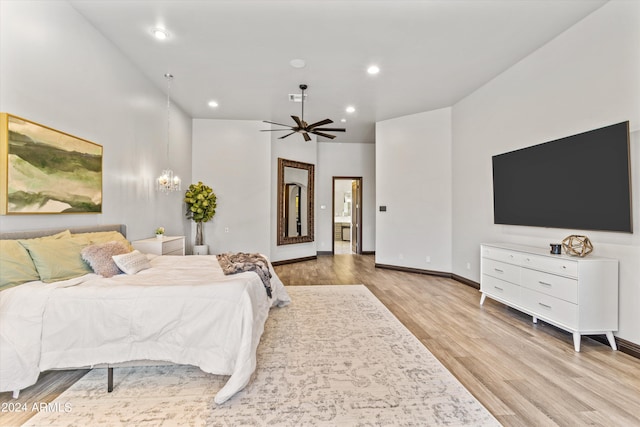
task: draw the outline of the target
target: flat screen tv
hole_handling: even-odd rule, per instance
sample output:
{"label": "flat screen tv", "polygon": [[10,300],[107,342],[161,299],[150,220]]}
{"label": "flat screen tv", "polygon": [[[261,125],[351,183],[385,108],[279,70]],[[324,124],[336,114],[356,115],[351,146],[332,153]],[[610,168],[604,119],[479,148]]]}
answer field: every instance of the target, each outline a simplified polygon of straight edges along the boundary
{"label": "flat screen tv", "polygon": [[493,156],[494,223],[503,224],[586,230],[597,230],[623,232],[632,232],[631,191],[631,176],[629,156],[629,122],[627,121],[522,149]]}

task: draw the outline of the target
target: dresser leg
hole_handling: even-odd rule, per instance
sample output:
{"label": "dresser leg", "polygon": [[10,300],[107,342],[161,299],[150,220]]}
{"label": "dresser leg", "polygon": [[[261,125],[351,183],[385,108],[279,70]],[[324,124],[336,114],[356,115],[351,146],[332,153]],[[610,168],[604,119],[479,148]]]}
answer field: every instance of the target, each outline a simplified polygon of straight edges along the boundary
{"label": "dresser leg", "polygon": [[617,350],[617,345],[615,339],[612,332],[606,332],[606,336],[608,341],[610,345],[613,350]]}
{"label": "dresser leg", "polygon": [[486,298],[486,294],[483,293],[481,296],[480,305],[482,306]]}
{"label": "dresser leg", "polygon": [[581,334],[577,332],[574,332],[573,334],[574,348],[576,352],[580,352],[581,336]]}

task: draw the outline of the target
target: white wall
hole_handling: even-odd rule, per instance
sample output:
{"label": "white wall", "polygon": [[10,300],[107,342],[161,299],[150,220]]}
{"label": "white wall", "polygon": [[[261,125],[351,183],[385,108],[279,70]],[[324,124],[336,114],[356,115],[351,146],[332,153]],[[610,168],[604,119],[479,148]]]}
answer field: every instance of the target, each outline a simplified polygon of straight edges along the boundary
{"label": "white wall", "polygon": [[[216,213],[212,220],[204,224],[204,243],[209,245],[210,253],[233,252],[257,252],[269,255],[270,247],[270,213],[272,209],[271,197],[270,136],[258,130],[264,129],[264,125],[259,121],[193,119],[193,173],[192,182],[201,181],[212,188],[217,197]],[[193,235],[189,244],[193,245]]]}
{"label": "white wall", "polygon": [[[273,262],[315,256],[318,251],[331,251],[331,200],[333,176],[363,176],[363,250],[372,251],[375,247],[374,235],[375,231],[374,197],[375,185],[374,166],[375,146],[371,144],[351,144],[306,142],[297,134],[283,140],[270,137],[268,133],[258,132],[266,126],[258,121],[193,119],[193,182],[201,181],[212,187],[218,198],[218,206],[213,221],[204,225],[205,243],[210,245],[211,253],[230,251],[258,251],[268,255]],[[278,158],[313,164],[315,168],[315,216],[315,242],[277,246],[277,186]],[[324,210],[319,209],[322,204],[326,206]]]}
{"label": "white wall", "polygon": [[22,215],[0,216],[0,227],[4,231],[53,227],[121,223],[128,224],[128,238],[135,239],[152,236],[156,227],[164,226],[169,234],[184,234],[189,227],[183,215],[181,194],[162,195],[155,191],[155,179],[167,165],[183,178],[191,176],[191,121],[177,107],[172,110],[172,136],[170,148],[170,163],[166,157],[166,95],[146,79],[121,53],[66,2],[36,1],[31,2],[1,1],[0,6],[0,111],[7,112],[96,143],[103,146],[103,214]]}
{"label": "white wall", "polygon": [[[571,234],[587,234],[595,247],[594,254],[620,259],[620,326],[617,335],[632,342],[640,343],[640,238],[640,64],[640,1],[615,1],[608,3],[453,107],[453,273],[479,282],[479,244],[493,241],[514,242],[544,247]],[[631,146],[634,234],[494,225],[493,220],[491,156],[497,154],[563,137],[629,119],[632,132]]]}
{"label": "white wall", "polygon": [[451,273],[452,200],[451,165],[451,108],[437,110],[383,121],[376,124],[376,204],[387,206],[387,212],[376,211],[376,263]]}
{"label": "white wall", "polygon": [[[316,239],[319,252],[330,252],[332,248],[333,233],[332,224],[332,188],[334,176],[362,177],[362,195],[363,199],[362,214],[362,252],[370,252],[375,250],[375,232],[376,228],[375,205],[375,190],[376,186],[375,165],[375,144],[367,144],[328,142],[318,143],[318,156],[317,215],[317,230]],[[325,209],[320,208],[325,205]]]}

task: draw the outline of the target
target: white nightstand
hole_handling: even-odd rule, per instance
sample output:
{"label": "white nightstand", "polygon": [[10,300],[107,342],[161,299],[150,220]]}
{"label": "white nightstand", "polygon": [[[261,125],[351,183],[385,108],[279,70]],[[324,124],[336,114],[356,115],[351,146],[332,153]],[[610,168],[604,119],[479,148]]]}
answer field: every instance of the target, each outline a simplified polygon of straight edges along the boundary
{"label": "white nightstand", "polygon": [[133,247],[143,253],[147,253],[159,255],[176,255],[185,256],[185,236],[165,236],[161,239],[156,237],[133,241],[131,243]]}

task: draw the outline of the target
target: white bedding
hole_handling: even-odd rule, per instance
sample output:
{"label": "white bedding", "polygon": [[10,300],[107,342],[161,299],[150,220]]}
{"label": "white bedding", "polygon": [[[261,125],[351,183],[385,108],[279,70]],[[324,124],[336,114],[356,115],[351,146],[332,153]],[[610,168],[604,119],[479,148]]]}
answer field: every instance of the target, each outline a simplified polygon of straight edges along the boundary
{"label": "white bedding", "polygon": [[0,292],[0,391],[19,390],[36,382],[39,372],[50,369],[80,367],[137,360],[159,360],[198,366],[205,372],[231,376],[215,398],[216,403],[224,402],[247,384],[256,366],[256,351],[270,307],[287,305],[290,300],[282,283],[273,270],[271,282],[273,297],[269,298],[258,275],[252,272],[224,276],[215,256],[160,256],[151,259],[152,268],[130,275],[122,275],[106,278],[93,274],[50,284],[32,282]]}

